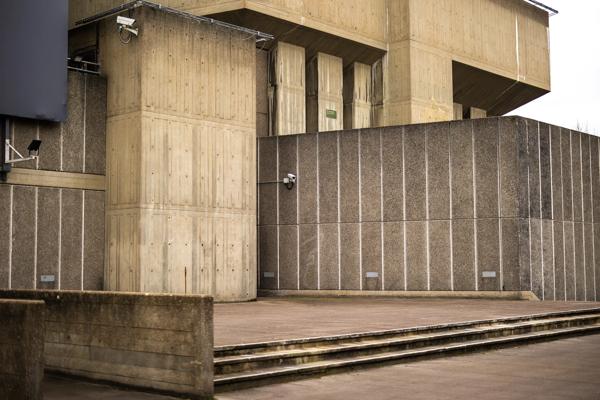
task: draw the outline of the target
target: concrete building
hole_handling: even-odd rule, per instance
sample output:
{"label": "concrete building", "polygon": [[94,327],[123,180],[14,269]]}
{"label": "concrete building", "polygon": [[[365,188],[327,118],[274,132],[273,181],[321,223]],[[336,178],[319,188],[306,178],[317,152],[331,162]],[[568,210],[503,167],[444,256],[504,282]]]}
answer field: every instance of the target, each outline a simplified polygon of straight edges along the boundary
{"label": "concrete building", "polygon": [[[69,57],[99,65],[99,76],[69,72],[69,118],[62,125],[15,119],[11,139],[21,149],[33,136],[45,140],[41,159],[14,169],[0,186],[2,233],[13,240],[0,244],[0,284],[5,287],[70,288],[210,294],[222,302],[255,299],[258,290],[450,291],[477,290],[534,291],[539,298],[594,299],[597,284],[593,209],[598,167],[597,139],[582,134],[516,119],[446,122],[502,115],[550,91],[548,17],[554,11],[534,1],[512,0],[373,0],[288,1],[260,0],[164,1],[162,6],[142,1],[70,0]],[[555,182],[557,161],[571,181],[572,213],[559,215]],[[134,17],[138,36],[118,29],[116,15]],[[291,191],[279,183],[289,172],[299,177]],[[548,249],[563,248],[562,271],[556,250],[548,261]]]}

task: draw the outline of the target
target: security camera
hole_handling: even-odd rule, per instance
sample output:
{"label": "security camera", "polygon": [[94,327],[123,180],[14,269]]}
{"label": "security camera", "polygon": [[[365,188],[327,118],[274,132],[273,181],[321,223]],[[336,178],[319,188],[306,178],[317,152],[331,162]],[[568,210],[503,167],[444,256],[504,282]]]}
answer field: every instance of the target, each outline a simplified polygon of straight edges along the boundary
{"label": "security camera", "polygon": [[136,21],[135,19],[121,16],[117,16],[117,22],[119,34],[119,37],[122,43],[126,44],[130,42],[133,36],[137,37],[139,32],[138,28],[132,28]]}
{"label": "security camera", "polygon": [[122,16],[117,16],[117,24],[121,26],[126,26],[131,27],[135,23],[135,19]]}
{"label": "security camera", "polygon": [[291,190],[296,182],[296,175],[292,174],[293,173],[288,173],[286,177],[284,177],[282,183],[284,183],[287,189],[290,190]]}

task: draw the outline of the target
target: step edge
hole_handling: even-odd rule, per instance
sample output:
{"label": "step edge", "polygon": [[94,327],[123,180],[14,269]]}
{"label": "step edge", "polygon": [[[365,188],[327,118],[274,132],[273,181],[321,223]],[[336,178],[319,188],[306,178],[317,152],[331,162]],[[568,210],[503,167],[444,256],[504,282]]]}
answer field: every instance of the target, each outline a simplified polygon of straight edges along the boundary
{"label": "step edge", "polygon": [[429,348],[414,350],[410,353],[406,354],[385,355],[356,360],[349,360],[334,362],[318,366],[313,366],[291,367],[278,371],[270,371],[267,373],[260,373],[234,376],[229,378],[225,374],[220,378],[216,375],[214,381],[215,386],[225,385],[248,381],[279,377],[292,374],[292,373],[309,374],[317,370],[350,367],[354,365],[370,364],[380,362],[392,361],[397,359],[412,358],[473,348],[483,347],[486,345],[526,342],[530,339],[538,339],[556,337],[574,333],[600,331],[600,325],[563,329],[533,334],[518,335],[498,338],[494,338],[473,343],[469,342],[434,348]]}

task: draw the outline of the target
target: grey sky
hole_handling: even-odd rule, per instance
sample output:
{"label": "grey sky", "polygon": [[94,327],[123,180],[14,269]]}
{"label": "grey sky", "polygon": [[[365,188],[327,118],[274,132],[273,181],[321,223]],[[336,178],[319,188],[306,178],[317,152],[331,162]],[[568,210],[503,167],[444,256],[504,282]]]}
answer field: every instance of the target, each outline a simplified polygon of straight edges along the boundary
{"label": "grey sky", "polygon": [[559,14],[550,18],[551,93],[540,98],[510,113],[527,117],[574,129],[578,124],[583,131],[600,135],[600,0],[542,0],[543,3],[558,10]]}

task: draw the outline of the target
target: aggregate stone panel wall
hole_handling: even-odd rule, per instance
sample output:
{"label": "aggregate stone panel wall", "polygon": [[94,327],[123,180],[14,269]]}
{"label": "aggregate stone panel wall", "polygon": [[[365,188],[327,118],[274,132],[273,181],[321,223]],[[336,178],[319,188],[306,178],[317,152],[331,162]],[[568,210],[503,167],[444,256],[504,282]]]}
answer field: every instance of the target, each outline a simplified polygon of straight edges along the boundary
{"label": "aggregate stone panel wall", "polygon": [[[104,266],[104,191],[87,189],[89,183],[104,179],[105,166],[106,82],[102,77],[76,72],[68,72],[68,115],[66,121],[58,123],[20,119],[13,119],[11,126],[12,141],[21,154],[27,154],[26,147],[35,138],[42,140],[39,159],[16,164],[9,176],[9,183],[0,183],[0,234],[9,240],[0,241],[0,288],[101,290],[103,286]],[[30,181],[21,182],[11,177],[26,175]]]}
{"label": "aggregate stone panel wall", "polygon": [[[37,328],[45,324],[45,337],[39,345],[39,352],[43,352],[44,366],[47,371],[174,393],[195,399],[213,397],[213,302],[210,296],[187,295],[187,296],[139,294],[134,293],[27,290],[0,290],[0,299],[41,300],[46,303],[46,314],[36,321]],[[8,300],[0,300],[0,312],[2,312],[2,301]]]}
{"label": "aggregate stone panel wall", "polygon": [[11,321],[0,325],[0,398],[7,399],[29,399],[33,400],[42,399],[42,383],[44,372],[43,354],[44,350],[45,322],[45,305],[43,301],[18,300],[0,299],[0,321]]}
{"label": "aggregate stone panel wall", "polygon": [[[593,224],[594,182],[599,179],[598,142],[594,137],[516,117],[505,117],[346,131],[259,139],[259,191],[260,289],[374,290],[489,291],[532,291],[541,299],[594,300],[599,272],[595,256],[598,228]],[[297,173],[298,181],[292,191],[271,181],[283,179],[288,172]],[[572,186],[569,199],[562,187],[565,180]],[[564,219],[567,198],[569,217]],[[572,146],[572,136],[579,140]],[[572,211],[575,203],[580,211]]]}

